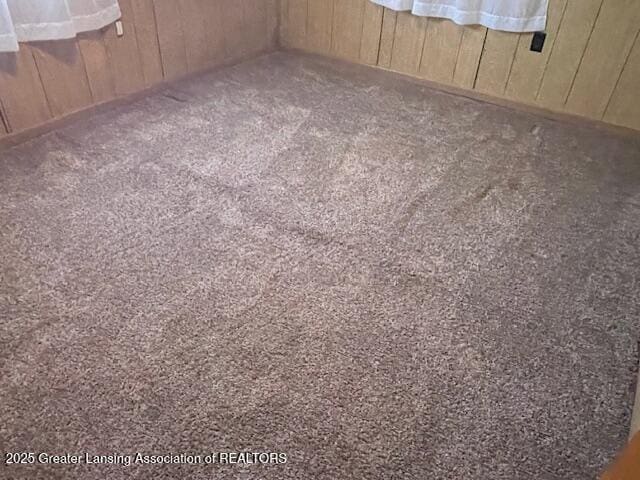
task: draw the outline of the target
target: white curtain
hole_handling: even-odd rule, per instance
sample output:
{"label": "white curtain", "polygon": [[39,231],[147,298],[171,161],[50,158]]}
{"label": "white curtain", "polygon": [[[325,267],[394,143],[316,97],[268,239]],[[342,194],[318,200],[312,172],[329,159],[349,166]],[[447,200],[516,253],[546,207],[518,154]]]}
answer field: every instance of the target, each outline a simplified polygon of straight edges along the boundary
{"label": "white curtain", "polygon": [[547,14],[548,0],[371,0],[375,3],[394,10],[410,10],[414,15],[447,18],[460,25],[475,24],[480,24],[492,29],[515,32],[524,32],[541,31],[545,29]]}
{"label": "white curtain", "polygon": [[51,40],[72,38],[81,32],[99,29],[117,20],[121,14],[117,0],[0,0],[0,51],[18,51],[18,42]]}

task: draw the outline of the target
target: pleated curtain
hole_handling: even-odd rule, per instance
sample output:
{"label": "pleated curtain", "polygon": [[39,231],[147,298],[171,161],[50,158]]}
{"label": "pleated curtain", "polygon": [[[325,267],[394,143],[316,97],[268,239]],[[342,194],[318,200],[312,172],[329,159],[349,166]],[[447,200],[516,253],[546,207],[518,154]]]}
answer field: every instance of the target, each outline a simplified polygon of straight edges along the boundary
{"label": "pleated curtain", "polygon": [[547,16],[548,0],[370,0],[375,3],[394,10],[403,11],[411,11],[414,15],[433,17],[447,18],[460,25],[479,24],[492,29],[513,32],[524,32],[541,31],[545,29]]}
{"label": "pleated curtain", "polygon": [[73,38],[77,33],[99,29],[117,20],[121,15],[118,0],[0,0],[0,51],[18,51],[19,47],[18,42],[53,40]]}

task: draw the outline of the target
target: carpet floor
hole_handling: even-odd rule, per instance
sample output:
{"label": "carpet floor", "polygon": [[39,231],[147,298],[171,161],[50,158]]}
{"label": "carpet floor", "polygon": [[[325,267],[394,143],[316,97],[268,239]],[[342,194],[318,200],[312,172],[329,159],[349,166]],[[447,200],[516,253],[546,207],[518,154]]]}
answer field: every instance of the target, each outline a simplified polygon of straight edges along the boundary
{"label": "carpet floor", "polygon": [[[203,75],[0,152],[0,401],[0,443],[4,452],[35,452],[34,464],[1,466],[2,478],[57,479],[439,479],[593,479],[625,443],[630,421],[640,327],[640,141],[589,128],[565,124],[436,91],[394,74],[296,54],[276,53]],[[154,463],[109,463],[54,464],[54,454],[129,455],[150,455],[267,452],[286,454],[286,463],[252,464],[218,454],[216,464]]]}

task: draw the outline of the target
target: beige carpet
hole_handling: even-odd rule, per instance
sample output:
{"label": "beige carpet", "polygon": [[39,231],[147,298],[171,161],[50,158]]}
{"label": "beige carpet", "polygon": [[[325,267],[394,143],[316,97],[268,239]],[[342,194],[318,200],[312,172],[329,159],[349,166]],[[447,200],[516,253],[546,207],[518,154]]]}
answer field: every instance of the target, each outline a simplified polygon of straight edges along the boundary
{"label": "beige carpet", "polygon": [[444,479],[567,480],[593,479],[627,439],[636,370],[640,311],[640,142],[438,93],[390,74],[280,53],[176,85],[170,89],[0,153],[0,444],[4,452],[93,455],[209,454],[213,452],[285,452],[286,464],[216,465],[16,465],[0,468],[2,478],[55,479]]}

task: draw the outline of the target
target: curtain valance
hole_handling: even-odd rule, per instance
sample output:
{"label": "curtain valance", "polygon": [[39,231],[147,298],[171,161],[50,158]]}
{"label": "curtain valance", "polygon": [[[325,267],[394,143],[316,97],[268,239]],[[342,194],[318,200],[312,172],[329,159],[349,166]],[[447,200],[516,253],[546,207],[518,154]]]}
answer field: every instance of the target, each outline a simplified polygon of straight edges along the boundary
{"label": "curtain valance", "polygon": [[99,29],[120,18],[121,14],[117,0],[0,0],[0,51],[18,51],[18,42],[51,40],[72,38],[81,32]]}
{"label": "curtain valance", "polygon": [[547,16],[548,0],[371,0],[375,3],[394,10],[405,11],[409,9],[414,15],[447,18],[461,25],[474,24],[480,24],[492,29],[515,32],[525,32],[540,31],[545,29]]}

